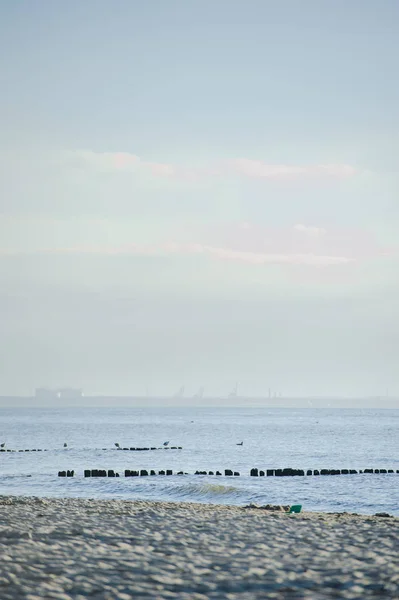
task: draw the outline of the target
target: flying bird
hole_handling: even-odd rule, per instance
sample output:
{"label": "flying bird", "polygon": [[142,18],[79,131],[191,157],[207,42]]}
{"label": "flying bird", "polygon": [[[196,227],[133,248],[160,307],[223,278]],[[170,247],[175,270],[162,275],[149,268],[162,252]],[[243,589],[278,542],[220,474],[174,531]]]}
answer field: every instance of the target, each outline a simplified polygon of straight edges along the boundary
{"label": "flying bird", "polygon": [[165,446],[166,446],[171,442],[167,441],[166,441],[162,444]]}
{"label": "flying bird", "polygon": [[242,442],[235,444],[239,446],[243,446],[243,440]]}

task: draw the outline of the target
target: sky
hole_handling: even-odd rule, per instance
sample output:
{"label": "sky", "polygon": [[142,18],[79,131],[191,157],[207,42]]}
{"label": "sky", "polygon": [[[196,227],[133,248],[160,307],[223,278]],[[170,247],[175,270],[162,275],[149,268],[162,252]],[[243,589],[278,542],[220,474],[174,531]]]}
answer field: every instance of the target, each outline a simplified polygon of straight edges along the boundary
{"label": "sky", "polygon": [[395,0],[217,0],[151,0],[68,0],[0,0],[0,394],[31,394],[38,386],[81,386],[87,394],[172,394],[183,384],[189,396],[204,386],[206,395],[227,395],[237,382],[242,395],[267,395],[269,388],[284,395],[399,396],[399,225],[398,170],[399,82],[396,76],[399,51],[399,3]]}

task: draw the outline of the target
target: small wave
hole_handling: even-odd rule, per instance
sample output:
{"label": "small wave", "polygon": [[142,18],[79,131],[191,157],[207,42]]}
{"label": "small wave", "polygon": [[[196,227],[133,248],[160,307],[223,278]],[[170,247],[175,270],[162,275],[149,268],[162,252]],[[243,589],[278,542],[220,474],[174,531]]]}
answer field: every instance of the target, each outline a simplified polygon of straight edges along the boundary
{"label": "small wave", "polygon": [[180,486],[176,486],[173,491],[179,492],[179,494],[183,492],[188,495],[192,494],[206,496],[208,495],[217,496],[234,495],[243,491],[234,486],[228,485],[209,483],[191,483],[184,485]]}
{"label": "small wave", "polygon": [[208,482],[190,482],[173,485],[173,484],[160,487],[156,486],[152,491],[152,495],[158,496],[162,495],[162,499],[178,500],[183,501],[199,501],[213,503],[227,503],[238,504],[247,501],[249,493],[247,489],[241,489],[235,486],[219,484]]}
{"label": "small wave", "polygon": [[[227,504],[238,504],[245,503],[250,499],[251,493],[245,486],[217,483],[209,481],[183,481],[170,478],[155,481],[149,478],[144,480],[137,478],[126,480],[122,479],[121,481],[115,480],[110,481],[104,480],[94,481],[90,482],[91,492],[101,490],[102,494],[113,494],[117,495],[122,492],[124,496],[136,499],[150,499],[154,500],[216,503]],[[76,482],[80,488],[84,484]]]}

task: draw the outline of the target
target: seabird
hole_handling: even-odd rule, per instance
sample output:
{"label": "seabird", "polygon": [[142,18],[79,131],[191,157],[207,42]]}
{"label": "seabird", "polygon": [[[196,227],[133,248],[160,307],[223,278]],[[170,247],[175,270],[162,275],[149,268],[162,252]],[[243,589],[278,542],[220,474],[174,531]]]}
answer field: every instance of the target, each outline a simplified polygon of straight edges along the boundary
{"label": "seabird", "polygon": [[169,441],[166,441],[162,444],[165,446],[167,446],[169,443]]}
{"label": "seabird", "polygon": [[0,446],[2,448],[6,447],[5,446],[5,443],[1,443]]}
{"label": "seabird", "polygon": [[64,443],[64,448],[68,447],[67,446],[67,443]]}
{"label": "seabird", "polygon": [[120,447],[119,443],[115,443],[115,445],[118,449]]}
{"label": "seabird", "polygon": [[243,446],[243,440],[242,442],[235,444],[239,446]]}

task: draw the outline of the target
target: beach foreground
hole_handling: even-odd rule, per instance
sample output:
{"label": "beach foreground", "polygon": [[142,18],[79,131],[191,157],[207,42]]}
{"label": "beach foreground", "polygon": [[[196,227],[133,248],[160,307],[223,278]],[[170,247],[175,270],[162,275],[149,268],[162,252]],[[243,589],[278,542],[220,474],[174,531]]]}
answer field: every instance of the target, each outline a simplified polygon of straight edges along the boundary
{"label": "beach foreground", "polygon": [[286,599],[297,598],[399,598],[399,518],[318,513],[303,513],[295,515],[262,509],[199,504],[107,500],[0,497],[0,597],[4,600],[49,598],[61,600],[90,598],[94,599],[125,600],[133,598],[205,600],[215,598],[241,599],[272,598]]}

